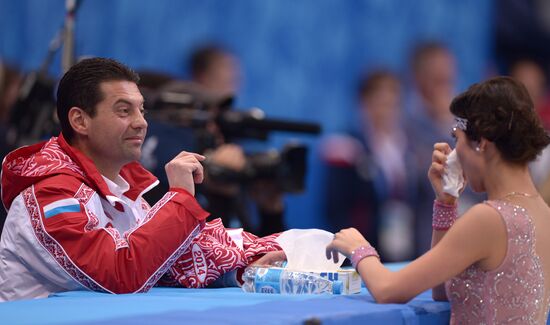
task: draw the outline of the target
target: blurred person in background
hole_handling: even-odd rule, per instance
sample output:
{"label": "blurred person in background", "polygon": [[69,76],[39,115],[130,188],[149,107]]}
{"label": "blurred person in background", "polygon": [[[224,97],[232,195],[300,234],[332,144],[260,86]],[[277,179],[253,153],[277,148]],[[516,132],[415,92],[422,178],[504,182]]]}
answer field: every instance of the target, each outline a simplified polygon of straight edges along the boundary
{"label": "blurred person in background", "polygon": [[548,59],[550,55],[550,47],[547,45],[550,41],[550,2],[543,0],[522,1],[510,0],[495,1],[494,24],[494,60],[501,70],[525,84],[543,121],[547,130],[550,125],[550,102],[548,98],[538,97],[546,94],[546,89],[541,89],[542,85],[547,86],[547,77],[550,72],[550,67]]}
{"label": "blurred person in background", "polygon": [[15,104],[23,81],[23,75],[16,67],[3,63],[0,59],[0,156],[3,158],[12,148],[7,138],[9,136],[7,133],[10,119],[10,115]]}
{"label": "blurred person in background", "polygon": [[10,112],[17,98],[18,92],[21,85],[22,79],[22,74],[14,67],[3,63],[0,59],[0,124],[5,125],[8,121]]}
{"label": "blurred person in background", "polygon": [[[15,67],[5,64],[0,60],[0,154],[1,160],[12,148],[7,138],[8,136],[8,123],[11,110],[16,101],[19,90],[23,79],[21,73]],[[1,232],[7,214],[3,206],[0,210],[0,232]]]}
{"label": "blurred person in background", "polygon": [[444,126],[452,124],[452,116],[448,109],[450,103],[454,95],[456,83],[456,60],[453,54],[444,44],[434,42],[420,44],[414,50],[410,62],[412,71],[413,85],[415,93],[412,103],[409,103],[409,112],[416,115],[432,129],[439,134],[446,134]]}
{"label": "blurred person in background", "polygon": [[[453,117],[449,110],[449,106],[456,90],[457,69],[455,56],[444,44],[436,42],[428,42],[417,45],[411,56],[410,65],[413,80],[412,93],[406,106],[408,118],[407,126],[412,134],[410,145],[412,149],[417,169],[417,175],[425,174],[425,168],[430,165],[430,158],[434,142],[442,142],[453,143],[449,130],[453,122]],[[415,218],[416,255],[421,255],[430,248],[429,226],[432,207],[429,199],[432,195],[432,189],[430,183],[427,179],[420,177],[417,190],[418,198],[415,207]],[[468,190],[462,197],[459,209],[462,213],[464,208],[479,200]]]}
{"label": "blurred person in background", "polygon": [[192,80],[207,89],[216,92],[221,96],[232,97],[236,96],[240,88],[242,76],[241,75],[241,69],[239,60],[230,52],[226,49],[220,46],[213,44],[198,47],[192,54],[189,61],[189,67]]}
{"label": "blurred person in background", "polygon": [[[510,76],[521,82],[526,88],[533,102],[535,108],[542,120],[544,127],[548,130],[550,126],[550,99],[548,95],[548,85],[545,73],[540,64],[533,60],[529,59],[522,59],[514,63],[510,69]],[[545,201],[550,205],[550,149],[545,147],[538,159],[530,164],[530,169],[535,183]]]}
{"label": "blurred person in background", "polygon": [[[255,180],[245,188],[240,184],[222,182],[214,179],[207,173],[207,178],[203,186],[203,192],[208,200],[208,208],[212,214],[221,217],[224,222],[229,222],[233,219],[238,219],[242,226],[254,229],[247,206],[247,202],[251,198],[257,206],[260,225],[256,230],[259,235],[267,235],[285,230],[284,221],[284,206],[282,189],[278,188],[274,181],[266,180]],[[236,56],[228,50],[218,45],[210,44],[196,49],[191,56],[189,64],[193,81],[212,94],[232,101],[240,89],[242,77],[240,63]],[[215,124],[209,126],[209,131],[216,134],[217,146],[204,152],[210,164],[229,169],[238,173],[242,173],[246,167],[247,162],[244,150],[240,144],[230,142],[220,133]]]}
{"label": "blurred person in background", "polygon": [[[523,83],[532,99],[535,109],[539,112],[544,108],[548,99],[547,88],[547,80],[544,72],[541,66],[535,61],[528,59],[523,59],[515,62],[510,69],[510,76]],[[548,121],[542,120],[546,127],[548,127]]]}
{"label": "blurred person in background", "polygon": [[417,169],[410,166],[412,162],[408,148],[408,134],[403,125],[403,112],[401,106],[401,83],[397,76],[387,70],[376,70],[360,78],[358,91],[360,131],[344,135],[334,135],[327,138],[322,145],[323,159],[328,167],[325,202],[326,202],[327,219],[332,231],[351,226],[355,227],[370,239],[378,243],[384,260],[391,261],[410,259],[414,254],[413,227],[413,212],[411,206],[415,192],[414,187],[416,175],[411,174]]}
{"label": "blurred person in background", "polygon": [[[171,157],[166,153],[175,147],[192,149],[202,153],[207,157],[205,181],[198,189],[201,204],[215,217],[220,217],[225,225],[235,227],[242,227],[262,235],[272,234],[285,230],[283,192],[273,181],[259,179],[245,185],[235,181],[226,181],[215,178],[209,171],[213,169],[224,174],[237,175],[243,173],[248,164],[244,148],[238,143],[230,142],[221,131],[214,118],[206,123],[202,129],[193,129],[189,127],[174,126],[163,122],[157,131],[152,124],[151,136],[144,143],[144,164],[150,168],[163,165],[164,157]],[[239,61],[230,51],[218,45],[210,44],[194,49],[188,61],[191,81],[172,80],[164,83],[156,89],[160,92],[168,92],[189,94],[194,102],[203,108],[214,117],[224,109],[230,109],[241,83],[241,70]],[[254,223],[251,214],[250,205],[256,205],[260,224]],[[160,146],[166,138],[172,144],[168,147]]]}

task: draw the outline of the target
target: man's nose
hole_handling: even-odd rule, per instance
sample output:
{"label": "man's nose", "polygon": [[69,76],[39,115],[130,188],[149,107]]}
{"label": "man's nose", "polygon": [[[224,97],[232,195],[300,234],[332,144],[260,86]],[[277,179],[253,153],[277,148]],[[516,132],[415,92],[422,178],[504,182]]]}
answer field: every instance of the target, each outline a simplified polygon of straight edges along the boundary
{"label": "man's nose", "polygon": [[136,116],[133,121],[133,125],[131,125],[135,128],[147,128],[148,124],[144,116],[141,112],[137,112]]}

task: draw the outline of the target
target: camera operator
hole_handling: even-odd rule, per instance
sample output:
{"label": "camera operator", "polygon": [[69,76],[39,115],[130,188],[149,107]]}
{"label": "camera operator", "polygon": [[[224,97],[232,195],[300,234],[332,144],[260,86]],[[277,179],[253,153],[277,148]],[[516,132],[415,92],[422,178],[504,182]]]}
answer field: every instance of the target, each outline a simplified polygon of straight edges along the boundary
{"label": "camera operator", "polygon": [[[256,203],[260,220],[260,226],[257,230],[260,236],[282,231],[284,230],[283,218],[284,208],[282,191],[274,181],[267,179],[259,179],[249,184],[248,188],[244,189],[238,184],[230,184],[210,179],[205,182],[204,193],[209,201],[209,208],[213,215],[218,214],[225,222],[236,216],[245,228],[251,224],[246,208],[246,202],[249,197]],[[217,45],[208,45],[195,50],[191,56],[189,64],[193,81],[200,85],[206,90],[222,97],[233,97],[238,91],[241,79],[239,61],[232,53]],[[246,162],[246,157],[240,144],[228,143],[221,133],[217,135],[218,146],[214,149],[205,152],[211,164],[239,172],[244,170]],[[210,127],[211,132],[217,133],[216,124]]]}
{"label": "camera operator", "polygon": [[[207,156],[205,182],[197,189],[202,197],[201,204],[215,217],[220,217],[226,226],[234,225],[233,221],[238,221],[241,227],[254,232],[261,236],[285,230],[283,219],[284,214],[283,189],[274,177],[255,177],[245,182],[240,181],[239,175],[244,174],[250,162],[241,145],[226,137],[215,119],[207,119],[204,126],[193,130],[189,127],[176,126],[161,122],[150,123],[150,136],[144,144],[144,155],[142,163],[151,169],[162,168],[165,156],[169,157],[170,148],[182,150],[195,150]],[[200,105],[200,109],[194,110],[216,117],[222,109],[228,109],[239,87],[240,80],[238,60],[228,51],[216,45],[209,45],[200,48],[193,52],[189,60],[192,82],[170,81],[156,86],[157,93],[190,94],[195,105]],[[258,209],[259,225],[254,228],[249,209],[251,203]],[[236,177],[227,177],[223,175],[237,175]],[[158,76],[152,76],[156,81]]]}

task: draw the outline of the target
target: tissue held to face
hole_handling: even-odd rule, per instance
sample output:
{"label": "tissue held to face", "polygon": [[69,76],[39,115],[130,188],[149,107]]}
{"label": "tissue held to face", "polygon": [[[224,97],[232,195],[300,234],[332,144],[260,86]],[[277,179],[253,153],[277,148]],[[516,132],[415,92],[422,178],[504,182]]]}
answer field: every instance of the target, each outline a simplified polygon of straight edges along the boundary
{"label": "tissue held to face", "polygon": [[462,168],[465,180],[467,181],[474,192],[484,192],[485,190],[483,183],[484,165],[482,151],[476,151],[477,143],[470,141],[462,130],[458,129],[453,131],[453,136],[456,140],[455,148],[458,160]]}
{"label": "tissue held to face", "polygon": [[463,171],[461,165],[457,157],[456,149],[453,149],[447,156],[445,171],[443,175],[443,191],[451,195],[456,198],[458,198],[464,186],[465,180],[464,182]]}
{"label": "tissue held to face", "polygon": [[436,143],[434,146],[434,150],[432,156],[432,163],[428,172],[428,176],[432,185],[433,190],[437,200],[449,204],[454,204],[459,196],[465,188],[466,182],[463,170],[458,155],[458,148],[452,149],[448,143]]}

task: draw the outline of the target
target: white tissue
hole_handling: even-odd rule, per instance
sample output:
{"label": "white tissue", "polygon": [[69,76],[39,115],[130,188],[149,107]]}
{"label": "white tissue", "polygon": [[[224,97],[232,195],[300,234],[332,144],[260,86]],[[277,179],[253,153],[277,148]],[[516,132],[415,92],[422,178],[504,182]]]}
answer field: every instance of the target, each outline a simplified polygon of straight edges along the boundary
{"label": "white tissue", "polygon": [[276,240],[283,249],[287,258],[287,268],[293,270],[317,272],[329,272],[338,270],[344,261],[346,257],[339,252],[339,262],[334,264],[333,260],[326,259],[326,246],[334,239],[334,234],[320,229],[292,229],[282,233]]}
{"label": "white tissue", "polygon": [[443,177],[443,191],[457,198],[459,197],[460,191],[464,185],[464,181],[463,172],[462,168],[456,154],[456,149],[453,149],[447,157],[447,163]]}

